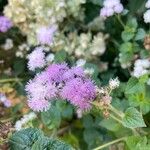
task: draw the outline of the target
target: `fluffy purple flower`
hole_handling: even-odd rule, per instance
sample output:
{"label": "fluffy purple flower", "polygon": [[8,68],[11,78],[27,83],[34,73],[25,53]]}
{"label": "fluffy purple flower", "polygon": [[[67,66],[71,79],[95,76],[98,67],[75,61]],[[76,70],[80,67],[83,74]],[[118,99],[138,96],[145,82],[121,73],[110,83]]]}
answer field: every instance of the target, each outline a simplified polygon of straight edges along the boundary
{"label": "fluffy purple flower", "polygon": [[40,44],[45,44],[50,45],[52,42],[54,34],[57,28],[56,26],[51,26],[53,27],[42,27],[38,30],[37,35],[37,39]]}
{"label": "fluffy purple flower", "polygon": [[[29,98],[28,103],[29,107],[35,111],[41,111],[46,110],[47,107],[48,109],[49,103],[50,101],[56,97],[58,93],[57,93],[58,91],[55,85],[50,82],[48,82],[47,78],[47,74],[43,74],[46,72],[42,72],[42,73],[37,75],[34,79],[29,81],[28,84],[27,84],[25,89],[28,95],[28,100]],[[34,106],[35,103],[35,108]],[[38,105],[39,103],[39,107]]]}
{"label": "fluffy purple flower", "polygon": [[86,110],[91,108],[91,106],[90,102],[93,101],[96,95],[96,92],[95,87],[91,80],[85,79],[87,80],[84,80],[80,78],[75,78],[67,82],[65,86],[64,87],[61,92],[61,96],[65,99],[67,99],[70,103],[79,108],[82,110]]}
{"label": "fluffy purple flower", "polygon": [[28,61],[28,66],[29,70],[30,70],[34,71],[36,68],[40,68],[44,67],[46,63],[45,58],[45,53],[43,52],[43,48],[41,47],[36,47],[38,48],[34,48],[36,49],[31,53],[28,55],[29,63]]}
{"label": "fluffy purple flower", "polygon": [[63,74],[63,80],[66,81],[70,80],[76,77],[85,77],[85,75],[84,71],[82,67],[73,67],[67,71]]}
{"label": "fluffy purple flower", "polygon": [[49,66],[46,70],[47,73],[49,77],[49,81],[50,80],[53,82],[59,82],[63,81],[63,74],[67,71],[68,71],[69,68],[68,68],[67,64],[63,63],[65,64],[53,64]]}
{"label": "fluffy purple flower", "polygon": [[81,67],[73,67],[69,69],[69,67],[65,64],[51,64],[46,70],[39,74],[37,74],[33,80],[30,80],[26,86],[26,91],[28,95],[28,103],[29,107],[35,111],[40,111],[47,110],[47,107],[48,109],[50,104],[49,104],[51,100],[53,100],[59,96],[60,97],[64,99],[67,99],[68,101],[79,109],[83,111],[91,108],[91,106],[90,102],[93,101],[96,95],[96,90],[94,85],[93,82],[86,77],[84,71]]}
{"label": "fluffy purple flower", "polygon": [[34,111],[45,111],[49,109],[50,108],[50,104],[47,100],[41,99],[29,99],[28,102],[28,106]]}
{"label": "fluffy purple flower", "polygon": [[12,26],[12,24],[11,19],[10,21],[7,17],[3,16],[0,16],[0,32],[7,32]]}

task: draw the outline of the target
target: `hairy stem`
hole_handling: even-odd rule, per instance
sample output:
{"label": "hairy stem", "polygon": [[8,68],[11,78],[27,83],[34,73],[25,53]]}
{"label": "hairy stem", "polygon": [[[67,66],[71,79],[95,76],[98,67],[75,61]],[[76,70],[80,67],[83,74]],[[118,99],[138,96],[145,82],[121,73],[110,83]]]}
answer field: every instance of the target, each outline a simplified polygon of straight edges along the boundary
{"label": "hairy stem", "polygon": [[116,16],[116,17],[121,25],[122,25],[123,28],[125,28],[125,25],[122,20],[119,14],[117,15]]}
{"label": "hairy stem", "polygon": [[122,138],[117,139],[113,141],[107,143],[98,147],[93,149],[94,150],[99,150],[109,146],[113,144],[117,143],[121,141],[123,141],[127,138],[126,137],[122,137]]}
{"label": "hairy stem", "polygon": [[9,78],[7,79],[2,79],[1,78],[0,83],[11,82],[18,82],[22,81],[22,79],[16,78]]}

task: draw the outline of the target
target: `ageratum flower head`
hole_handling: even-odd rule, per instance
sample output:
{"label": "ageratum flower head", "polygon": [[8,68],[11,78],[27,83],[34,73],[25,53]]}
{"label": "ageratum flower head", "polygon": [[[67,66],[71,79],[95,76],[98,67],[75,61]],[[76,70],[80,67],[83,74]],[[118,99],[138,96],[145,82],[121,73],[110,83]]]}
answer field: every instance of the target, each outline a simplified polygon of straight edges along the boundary
{"label": "ageratum flower head", "polygon": [[7,17],[3,16],[0,16],[0,32],[7,32],[12,26],[12,24],[11,19],[10,21]]}
{"label": "ageratum flower head", "polygon": [[26,91],[28,95],[28,103],[29,107],[35,111],[43,111],[48,109],[50,105],[51,101],[59,97],[60,98],[68,101],[72,104],[79,109],[84,110],[90,109],[92,107],[91,106],[90,102],[95,99],[96,93],[96,89],[92,81],[85,76],[84,70],[80,67],[74,67],[70,68],[64,63],[62,64],[52,64],[45,69],[44,71],[39,74],[36,75],[34,79],[30,80],[26,86]]}
{"label": "ageratum flower head", "polygon": [[45,58],[45,54],[42,47],[39,47],[35,48],[33,52],[28,55],[28,60],[29,58],[28,65],[29,70],[35,71],[34,70],[37,68],[41,68],[45,66],[46,62]]}
{"label": "ageratum flower head", "polygon": [[43,44],[50,45],[52,42],[54,34],[57,28],[56,26],[51,26],[53,27],[42,27],[38,30],[37,35],[37,39],[39,43],[39,44]]}
{"label": "ageratum flower head", "polygon": [[105,6],[100,10],[100,16],[104,18],[109,17],[115,14],[116,13],[121,13],[123,10],[123,6],[120,2],[120,0],[105,0],[103,5]]}
{"label": "ageratum flower head", "polygon": [[78,108],[80,108],[82,110],[86,110],[91,108],[91,106],[90,102],[93,101],[96,95],[95,91],[95,87],[91,80],[79,78],[75,78],[67,82],[65,86],[63,88],[61,94],[64,99],[66,99],[72,104]]}

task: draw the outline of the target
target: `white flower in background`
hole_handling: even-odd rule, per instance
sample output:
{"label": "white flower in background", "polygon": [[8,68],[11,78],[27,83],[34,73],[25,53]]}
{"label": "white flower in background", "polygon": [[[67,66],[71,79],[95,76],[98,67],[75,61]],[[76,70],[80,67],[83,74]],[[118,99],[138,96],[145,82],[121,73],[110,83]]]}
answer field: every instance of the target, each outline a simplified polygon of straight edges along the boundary
{"label": "white flower in background", "polygon": [[91,44],[91,49],[90,50],[92,55],[102,55],[105,51],[106,50],[105,41],[104,42],[105,39],[103,34],[102,33],[98,33],[95,37],[94,35],[94,38]]}
{"label": "white flower in background", "polygon": [[49,63],[53,62],[55,58],[55,55],[52,53],[51,53],[47,55],[46,58],[46,62]]}
{"label": "white flower in background", "polygon": [[[144,17],[144,22],[146,23],[150,23],[150,9],[148,9],[144,14],[143,19]],[[145,5],[146,8],[150,8],[150,0],[148,0]]]}
{"label": "white flower in background", "polygon": [[2,47],[4,50],[8,50],[12,49],[14,45],[13,44],[13,40],[8,38],[7,38],[5,42],[6,43],[2,45]]}
{"label": "white flower in background", "polygon": [[78,108],[76,112],[77,113],[77,117],[80,118],[82,118],[83,114],[83,111],[82,110]]}
{"label": "white flower in background", "polygon": [[18,46],[18,49],[21,51],[29,51],[30,48],[27,43],[22,43],[22,44]]}
{"label": "white flower in background", "polygon": [[90,75],[92,75],[94,73],[94,69],[92,68],[87,68],[84,70],[85,74]]}
{"label": "white flower in background", "polygon": [[116,79],[110,79],[109,82],[109,86],[111,89],[115,89],[115,88],[119,87],[120,83],[121,82],[117,79],[119,78],[114,78]]}
{"label": "white flower in background", "polygon": [[143,75],[148,73],[150,68],[150,61],[147,59],[140,59],[136,60],[134,64],[134,68],[132,74],[134,76],[138,78],[141,76],[143,76]]}
{"label": "white flower in background", "polygon": [[21,51],[17,51],[16,53],[16,57],[24,58],[22,57],[24,57],[24,53]]}
{"label": "white flower in background", "polygon": [[150,9],[148,10],[144,13],[144,22],[146,23],[150,23]]}
{"label": "white flower in background", "polygon": [[148,0],[145,5],[146,8],[150,8],[150,0]]}
{"label": "white flower in background", "polygon": [[86,60],[84,59],[78,59],[76,62],[76,66],[81,67],[85,65],[86,64]]}
{"label": "white flower in background", "polygon": [[27,123],[35,119],[37,116],[34,112],[30,112],[30,113],[25,115],[19,120],[15,123],[15,130],[20,131],[18,130],[22,130],[21,129],[26,127]]}

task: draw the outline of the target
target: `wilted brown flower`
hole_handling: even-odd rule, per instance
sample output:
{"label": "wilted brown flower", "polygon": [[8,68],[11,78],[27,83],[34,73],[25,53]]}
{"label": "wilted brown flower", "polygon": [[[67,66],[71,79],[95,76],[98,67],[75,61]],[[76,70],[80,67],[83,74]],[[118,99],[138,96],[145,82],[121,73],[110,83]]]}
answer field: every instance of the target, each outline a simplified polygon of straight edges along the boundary
{"label": "wilted brown flower", "polygon": [[144,39],[144,46],[146,50],[150,50],[150,35],[146,35]]}

